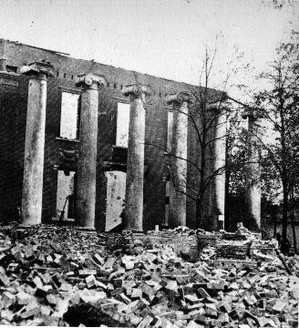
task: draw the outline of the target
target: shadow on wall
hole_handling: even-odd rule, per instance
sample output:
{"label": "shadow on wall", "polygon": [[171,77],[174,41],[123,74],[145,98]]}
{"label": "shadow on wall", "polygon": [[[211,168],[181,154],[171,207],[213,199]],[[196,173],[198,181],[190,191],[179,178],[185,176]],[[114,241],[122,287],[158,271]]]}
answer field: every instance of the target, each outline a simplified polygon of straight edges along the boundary
{"label": "shadow on wall", "polygon": [[0,224],[3,225],[9,224],[10,222],[15,221],[19,222],[20,220],[20,208],[4,207],[5,206],[1,207],[0,208]]}

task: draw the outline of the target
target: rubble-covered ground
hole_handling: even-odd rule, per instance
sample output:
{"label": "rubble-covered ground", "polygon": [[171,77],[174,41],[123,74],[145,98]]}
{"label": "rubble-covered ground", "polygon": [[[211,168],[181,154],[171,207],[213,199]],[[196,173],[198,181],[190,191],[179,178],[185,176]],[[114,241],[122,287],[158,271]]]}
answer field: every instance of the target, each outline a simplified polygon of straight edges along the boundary
{"label": "rubble-covered ground", "polygon": [[[222,241],[222,247],[217,250],[214,245],[203,248],[199,257],[194,255],[194,248],[177,252],[182,240],[194,237],[194,232],[174,231],[169,233],[172,242],[163,244],[154,232],[146,236],[134,236],[128,232],[121,234],[93,234],[79,232],[70,227],[39,225],[27,230],[19,232],[15,229],[2,229],[0,233],[0,325],[69,326],[137,327],[160,327],[164,328],[179,327],[195,328],[212,327],[298,327],[299,271],[299,257],[286,258],[287,269],[275,254],[251,254],[253,258],[248,258],[247,250],[241,259],[221,259],[219,249],[226,254],[235,242]],[[242,240],[244,244],[249,240]]]}

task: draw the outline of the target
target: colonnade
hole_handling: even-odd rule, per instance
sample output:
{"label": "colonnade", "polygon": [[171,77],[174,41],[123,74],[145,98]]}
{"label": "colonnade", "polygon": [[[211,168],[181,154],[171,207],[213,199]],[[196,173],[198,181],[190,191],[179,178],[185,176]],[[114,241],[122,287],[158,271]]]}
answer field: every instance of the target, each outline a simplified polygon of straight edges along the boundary
{"label": "colonnade", "polygon": [[[43,178],[47,92],[47,77],[53,76],[53,68],[49,63],[41,62],[36,62],[22,68],[21,72],[30,76],[28,90],[28,96],[25,147],[24,168],[23,189],[21,213],[24,226],[41,223],[42,211]],[[99,87],[105,83],[102,78],[89,74],[80,76],[77,86],[82,87],[80,122],[80,138],[77,177],[77,218],[76,223],[80,229],[94,230],[95,224],[96,180],[97,150],[98,122],[98,111]],[[124,220],[124,228],[135,231],[143,231],[143,203],[144,169],[145,119],[145,103],[148,90],[144,85],[135,84],[124,87],[123,92],[124,96],[129,97],[130,105],[130,114],[126,188],[126,200]],[[188,117],[189,105],[191,97],[188,93],[181,92],[167,97],[167,103],[173,105],[174,113],[173,138],[172,142],[173,146],[174,181],[171,186],[170,199],[171,219],[170,226],[186,225],[186,191],[188,123]],[[216,181],[216,198],[220,208],[219,213],[224,214],[224,177]],[[215,165],[222,165],[223,157],[220,156],[223,152],[222,144],[215,147],[221,158]]]}

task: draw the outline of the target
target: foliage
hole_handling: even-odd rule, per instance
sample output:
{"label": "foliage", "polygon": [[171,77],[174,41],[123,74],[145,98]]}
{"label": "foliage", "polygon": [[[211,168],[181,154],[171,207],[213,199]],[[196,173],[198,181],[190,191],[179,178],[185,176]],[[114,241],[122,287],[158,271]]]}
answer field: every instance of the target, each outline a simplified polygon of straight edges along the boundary
{"label": "foliage", "polygon": [[227,151],[226,172],[228,184],[228,192],[229,194],[237,197],[244,194],[246,186],[246,166],[248,154],[247,144],[248,134],[247,130],[242,122],[242,118],[240,118],[240,109],[242,108],[237,108],[232,114],[229,118],[229,126],[227,136]]}
{"label": "foliage", "polygon": [[[290,42],[280,44],[277,50],[277,54],[276,58],[270,65],[268,70],[262,73],[259,77],[266,82],[266,87],[255,95],[255,106],[263,109],[265,119],[267,123],[267,129],[264,128],[264,135],[259,135],[261,147],[263,148],[263,163],[271,168],[272,179],[278,181],[281,187],[283,203],[283,218],[282,241],[282,248],[286,243],[286,237],[290,194],[298,184],[299,162],[299,54],[299,44],[298,33],[293,31]],[[269,138],[269,129],[273,130],[272,138]]]}

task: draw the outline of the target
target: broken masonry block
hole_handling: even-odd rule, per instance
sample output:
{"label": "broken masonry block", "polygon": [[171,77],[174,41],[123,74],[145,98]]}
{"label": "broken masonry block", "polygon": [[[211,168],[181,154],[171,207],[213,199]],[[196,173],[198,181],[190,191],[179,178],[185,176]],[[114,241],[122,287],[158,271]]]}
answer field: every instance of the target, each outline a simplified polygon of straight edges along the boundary
{"label": "broken masonry block", "polygon": [[53,306],[56,306],[57,302],[57,301],[56,297],[52,294],[48,294],[47,296],[46,294],[46,299],[49,304]]}
{"label": "broken masonry block", "polygon": [[154,289],[147,284],[145,283],[143,283],[140,287],[143,293],[147,295],[148,296],[155,296],[156,292]]}
{"label": "broken masonry block", "polygon": [[154,318],[152,316],[148,315],[139,323],[138,328],[145,328],[149,327],[152,322]]}
{"label": "broken masonry block", "polygon": [[135,326],[137,326],[143,319],[142,317],[132,314],[129,316],[129,318],[131,323]]}
{"label": "broken masonry block", "polygon": [[50,274],[48,273],[44,273],[41,277],[44,284],[46,285],[50,285],[52,282],[52,278]]}
{"label": "broken masonry block", "polygon": [[208,292],[203,288],[202,289],[201,287],[197,289],[197,291],[200,297],[203,298],[209,298],[210,296]]}
{"label": "broken masonry block", "polygon": [[122,302],[126,304],[132,303],[131,302],[131,300],[123,293],[121,293],[115,296]]}
{"label": "broken masonry block", "polygon": [[36,302],[35,304],[31,304],[26,306],[25,311],[20,314],[20,317],[23,319],[27,319],[31,317],[39,314],[40,312],[40,307]]}
{"label": "broken masonry block", "polygon": [[41,304],[40,311],[40,312],[43,317],[46,316],[50,316],[51,312],[52,312],[52,308],[48,306],[42,305]]}
{"label": "broken masonry block", "polygon": [[8,287],[10,285],[10,281],[7,275],[2,273],[0,275],[0,280],[1,284],[5,286],[6,287]]}
{"label": "broken masonry block", "polygon": [[95,276],[92,274],[90,275],[85,278],[85,282],[86,282],[88,288],[91,288],[95,286],[97,281],[96,280]]}
{"label": "broken masonry block", "polygon": [[53,262],[53,257],[51,255],[47,255],[45,259],[48,264],[54,263]]}
{"label": "broken masonry block", "polygon": [[55,252],[56,253],[61,253],[61,249],[59,245],[60,244],[57,244],[53,242],[51,242],[50,245]]}
{"label": "broken masonry block", "polygon": [[54,285],[57,289],[61,286],[61,278],[59,274],[57,273],[55,273],[55,274],[51,276],[52,285],[53,283]]}
{"label": "broken masonry block", "polygon": [[233,310],[229,313],[229,316],[234,320],[239,320],[239,321],[243,319],[245,315],[245,310],[242,308],[237,308]]}
{"label": "broken masonry block", "polygon": [[32,295],[28,294],[23,291],[19,291],[16,295],[16,297],[18,304],[22,305],[26,305],[30,303],[31,302],[33,298]]}
{"label": "broken masonry block", "polygon": [[176,280],[172,280],[168,279],[167,282],[166,286],[165,287],[166,289],[176,292],[178,292],[178,285]]}
{"label": "broken masonry block", "polygon": [[84,278],[88,277],[86,276],[95,275],[93,276],[97,275],[97,270],[93,270],[83,269],[78,271],[79,277]]}
{"label": "broken masonry block", "polygon": [[38,288],[42,288],[44,284],[43,284],[42,280],[39,276],[35,276],[32,280],[36,287]]}
{"label": "broken masonry block", "polygon": [[213,318],[217,318],[218,316],[218,312],[216,307],[215,304],[211,303],[206,303],[205,308],[206,315]]}
{"label": "broken masonry block", "polygon": [[196,294],[188,294],[184,296],[184,300],[185,299],[192,304],[198,303],[199,301],[199,300]]}
{"label": "broken masonry block", "polygon": [[198,324],[194,321],[192,320],[191,322],[190,320],[186,327],[187,328],[205,328],[205,326],[200,324]]}
{"label": "broken masonry block", "polygon": [[123,279],[119,278],[115,279],[114,279],[112,283],[113,283],[114,288],[119,288],[123,286]]}
{"label": "broken masonry block", "polygon": [[231,306],[230,304],[226,302],[223,302],[219,304],[219,308],[222,312],[226,313],[230,313],[232,311]]}
{"label": "broken masonry block", "polygon": [[139,288],[132,288],[131,294],[131,298],[133,299],[137,298],[141,298],[142,296],[142,290]]}
{"label": "broken masonry block", "polygon": [[106,269],[112,269],[113,266],[116,261],[116,258],[110,257],[106,260],[106,261],[103,267],[104,271]]}
{"label": "broken masonry block", "polygon": [[283,312],[283,311],[287,304],[288,303],[287,300],[278,300],[275,304],[272,309],[273,309],[273,311],[279,312]]}
{"label": "broken masonry block", "polygon": [[105,290],[107,289],[107,286],[101,282],[97,280],[96,281],[96,286],[101,288]]}
{"label": "broken masonry block", "polygon": [[115,296],[120,294],[124,292],[125,290],[125,288],[122,287],[112,290],[110,294],[112,295],[110,296]]}
{"label": "broken masonry block", "polygon": [[218,318],[218,321],[221,325],[229,323],[230,321],[228,313],[221,313]]}
{"label": "broken masonry block", "polygon": [[11,322],[12,322],[15,316],[15,315],[11,310],[7,309],[2,309],[1,312],[1,319],[2,319],[0,323],[3,324],[11,326]]}
{"label": "broken masonry block", "polygon": [[99,254],[95,253],[92,257],[92,259],[100,265],[103,266],[105,262],[104,260]]}
{"label": "broken masonry block", "polygon": [[4,291],[6,292],[3,292],[2,296],[2,300],[1,307],[6,309],[10,307],[10,306],[16,302],[16,296],[8,291]]}

